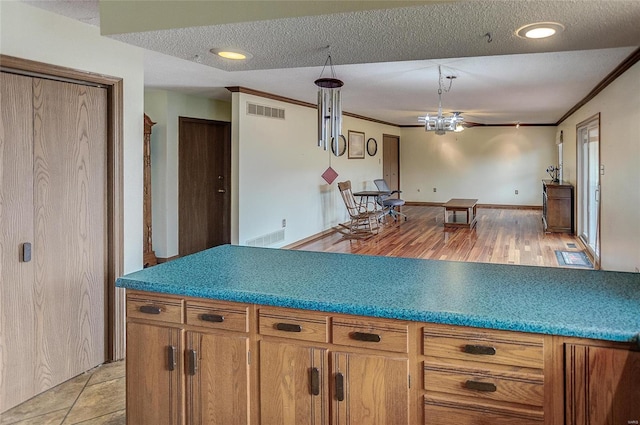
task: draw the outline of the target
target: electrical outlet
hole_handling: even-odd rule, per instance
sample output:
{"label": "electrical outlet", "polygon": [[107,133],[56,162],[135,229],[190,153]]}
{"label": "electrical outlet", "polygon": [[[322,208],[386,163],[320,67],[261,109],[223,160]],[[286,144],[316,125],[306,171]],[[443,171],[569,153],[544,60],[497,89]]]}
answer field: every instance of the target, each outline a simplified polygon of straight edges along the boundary
{"label": "electrical outlet", "polygon": [[515,190],[515,195],[518,195],[519,193],[519,191],[517,190]]}
{"label": "electrical outlet", "polygon": [[434,193],[438,191],[437,190],[434,186],[433,191]]}
{"label": "electrical outlet", "polygon": [[286,226],[286,219],[282,219],[282,228],[285,228]]}

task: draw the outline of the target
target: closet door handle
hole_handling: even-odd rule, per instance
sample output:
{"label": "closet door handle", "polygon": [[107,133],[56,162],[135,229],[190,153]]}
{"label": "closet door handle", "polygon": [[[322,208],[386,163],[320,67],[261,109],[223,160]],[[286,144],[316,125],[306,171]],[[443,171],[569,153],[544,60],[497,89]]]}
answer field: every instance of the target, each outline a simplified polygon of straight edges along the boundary
{"label": "closet door handle", "polygon": [[315,396],[319,395],[320,393],[320,381],[319,372],[318,368],[314,367],[311,370],[311,394]]}
{"label": "closet door handle", "polygon": [[344,401],[344,377],[342,373],[337,373],[335,377],[336,397],[337,401]]}
{"label": "closet door handle", "polygon": [[31,243],[27,242],[24,242],[22,246],[22,261],[25,262],[30,262],[31,260],[32,250]]}
{"label": "closet door handle", "polygon": [[176,367],[177,363],[176,362],[176,347],[174,346],[169,346],[167,347],[168,357],[168,370],[170,371],[174,371]]}

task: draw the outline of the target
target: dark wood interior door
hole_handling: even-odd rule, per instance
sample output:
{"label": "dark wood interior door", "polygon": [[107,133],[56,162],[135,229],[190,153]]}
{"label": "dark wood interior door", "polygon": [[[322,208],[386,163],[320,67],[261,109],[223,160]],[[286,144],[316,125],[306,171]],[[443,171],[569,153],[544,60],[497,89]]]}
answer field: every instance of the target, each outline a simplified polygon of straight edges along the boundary
{"label": "dark wood interior door", "polygon": [[399,170],[400,166],[399,159],[399,136],[383,135],[383,177],[391,190],[400,190],[400,185]]}
{"label": "dark wood interior door", "polygon": [[217,121],[180,117],[179,122],[179,243],[179,255],[183,256],[216,246],[230,242],[230,188],[231,140],[230,123]]}

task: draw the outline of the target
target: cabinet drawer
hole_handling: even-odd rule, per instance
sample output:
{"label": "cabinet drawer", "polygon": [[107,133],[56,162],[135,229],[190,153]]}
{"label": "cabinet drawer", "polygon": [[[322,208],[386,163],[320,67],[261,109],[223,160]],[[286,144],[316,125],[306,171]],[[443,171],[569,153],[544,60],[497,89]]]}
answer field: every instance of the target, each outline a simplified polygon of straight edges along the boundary
{"label": "cabinet drawer", "polygon": [[562,186],[564,187],[551,186],[547,186],[547,194],[548,198],[571,198],[572,192],[572,187]]}
{"label": "cabinet drawer", "polygon": [[424,421],[425,425],[503,425],[544,425],[542,413],[537,414],[524,411],[514,411],[513,414],[509,413],[494,412],[488,411],[481,406],[462,406],[458,405],[444,406],[431,404],[426,399],[424,407]]}
{"label": "cabinet drawer", "polygon": [[249,328],[248,319],[248,306],[228,304],[224,303],[188,301],[186,303],[186,323],[190,325],[200,326],[212,329],[217,329],[241,332],[248,332]]}
{"label": "cabinet drawer", "polygon": [[291,314],[283,310],[277,309],[261,308],[259,311],[259,334],[282,337],[314,342],[328,342],[328,316],[309,314]]}
{"label": "cabinet drawer", "polygon": [[509,332],[491,331],[451,326],[424,327],[423,336],[423,355],[451,359],[480,362],[511,366],[542,369],[544,364],[543,349],[543,337],[538,335],[529,335]]}
{"label": "cabinet drawer", "polygon": [[183,323],[183,304],[182,300],[178,299],[165,298],[160,296],[131,294],[127,296],[127,318],[133,318],[146,319],[151,320],[179,324]]}
{"label": "cabinet drawer", "polygon": [[384,320],[363,320],[341,318],[333,320],[332,332],[334,344],[396,352],[404,353],[408,353],[408,326],[389,322]]}
{"label": "cabinet drawer", "polygon": [[488,373],[484,371],[451,369],[438,364],[424,363],[424,390],[432,391],[481,399],[541,407],[543,406],[544,395],[543,375],[508,373]]}

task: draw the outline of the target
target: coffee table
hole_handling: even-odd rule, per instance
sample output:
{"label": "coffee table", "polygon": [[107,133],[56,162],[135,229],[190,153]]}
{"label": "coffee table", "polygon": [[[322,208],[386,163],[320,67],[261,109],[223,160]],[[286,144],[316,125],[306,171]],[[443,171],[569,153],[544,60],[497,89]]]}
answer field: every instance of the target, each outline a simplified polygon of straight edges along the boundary
{"label": "coffee table", "polygon": [[[473,228],[476,224],[476,213],[477,199],[452,198],[442,206],[445,208],[444,215],[444,228],[455,228],[459,227],[468,228]],[[466,221],[458,221],[456,217],[456,212],[459,212],[462,211],[466,214]]]}

